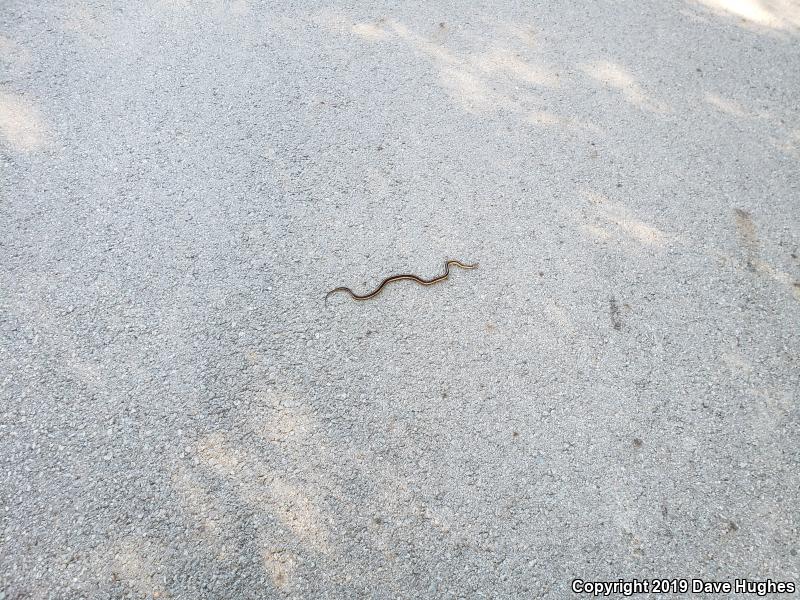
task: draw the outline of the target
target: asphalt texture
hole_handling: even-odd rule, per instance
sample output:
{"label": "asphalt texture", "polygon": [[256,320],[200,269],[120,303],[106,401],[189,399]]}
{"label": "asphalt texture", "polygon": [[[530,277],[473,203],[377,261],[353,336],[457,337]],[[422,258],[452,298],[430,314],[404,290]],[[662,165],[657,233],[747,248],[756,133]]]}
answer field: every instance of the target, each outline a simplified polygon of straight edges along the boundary
{"label": "asphalt texture", "polygon": [[[566,598],[572,581],[656,577],[800,581],[800,4],[783,0],[701,0],[562,2],[99,2],[3,0],[0,14],[0,598]],[[397,281],[368,303],[325,292],[342,285],[364,294],[393,272],[438,276],[447,258],[481,264],[430,287]]]}

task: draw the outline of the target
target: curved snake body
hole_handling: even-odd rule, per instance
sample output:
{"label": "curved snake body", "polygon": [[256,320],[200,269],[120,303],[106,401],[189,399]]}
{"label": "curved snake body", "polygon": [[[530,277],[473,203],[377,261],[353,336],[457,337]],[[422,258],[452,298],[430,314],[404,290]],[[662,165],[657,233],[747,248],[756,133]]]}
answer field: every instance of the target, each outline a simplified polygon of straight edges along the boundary
{"label": "curved snake body", "polygon": [[394,281],[405,280],[410,280],[425,286],[429,286],[447,279],[450,271],[450,265],[452,264],[464,269],[474,269],[478,267],[477,263],[472,265],[466,264],[456,260],[449,260],[445,262],[445,269],[443,274],[432,279],[424,279],[412,274],[402,274],[390,276],[385,279],[370,293],[360,296],[347,287],[338,287],[328,292],[325,297],[326,301],[331,294],[338,292],[347,292],[355,300],[361,301],[370,299],[378,295],[386,285]]}

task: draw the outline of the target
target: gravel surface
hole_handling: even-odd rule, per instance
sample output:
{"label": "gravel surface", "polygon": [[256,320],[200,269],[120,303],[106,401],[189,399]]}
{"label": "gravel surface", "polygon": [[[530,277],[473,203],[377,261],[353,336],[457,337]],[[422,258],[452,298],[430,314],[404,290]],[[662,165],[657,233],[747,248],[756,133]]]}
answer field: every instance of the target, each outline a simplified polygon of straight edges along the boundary
{"label": "gravel surface", "polygon": [[[0,11],[0,598],[565,598],[573,578],[689,577],[800,580],[800,107],[800,4],[786,0],[718,0],[393,3],[144,0],[137,2],[3,0]],[[363,293],[394,272],[438,275],[448,257],[481,264],[431,288],[398,281],[369,303],[324,293],[343,284]]]}

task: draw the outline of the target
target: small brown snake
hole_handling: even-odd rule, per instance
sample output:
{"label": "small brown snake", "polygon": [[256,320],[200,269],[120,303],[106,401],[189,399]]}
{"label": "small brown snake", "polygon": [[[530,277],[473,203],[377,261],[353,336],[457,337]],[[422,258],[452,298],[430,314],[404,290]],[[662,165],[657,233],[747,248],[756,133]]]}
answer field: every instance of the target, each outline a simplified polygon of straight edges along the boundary
{"label": "small brown snake", "polygon": [[429,280],[424,279],[412,274],[401,274],[388,277],[382,281],[378,287],[371,292],[365,295],[359,295],[353,292],[350,288],[344,287],[338,287],[328,292],[325,297],[326,301],[329,296],[337,292],[347,292],[355,300],[361,301],[370,299],[378,295],[388,283],[401,280],[410,280],[422,285],[428,286],[443,281],[448,278],[450,266],[452,264],[464,269],[474,269],[478,267],[477,263],[472,265],[466,264],[456,260],[447,260],[445,264],[444,274]]}

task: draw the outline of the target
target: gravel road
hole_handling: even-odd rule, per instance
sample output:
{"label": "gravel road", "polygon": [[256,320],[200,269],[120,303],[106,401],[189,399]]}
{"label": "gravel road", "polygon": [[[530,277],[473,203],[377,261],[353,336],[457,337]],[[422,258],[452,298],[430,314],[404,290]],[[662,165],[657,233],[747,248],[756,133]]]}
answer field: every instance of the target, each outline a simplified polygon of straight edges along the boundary
{"label": "gravel road", "polygon": [[[302,2],[147,0],[139,2],[3,0],[0,14],[0,600],[104,598],[567,598],[573,581],[652,577],[800,581],[800,3],[787,0],[600,0],[596,2]],[[449,258],[481,264],[432,287],[397,281],[368,303],[324,293],[339,285],[364,293],[393,272],[435,277]]]}

